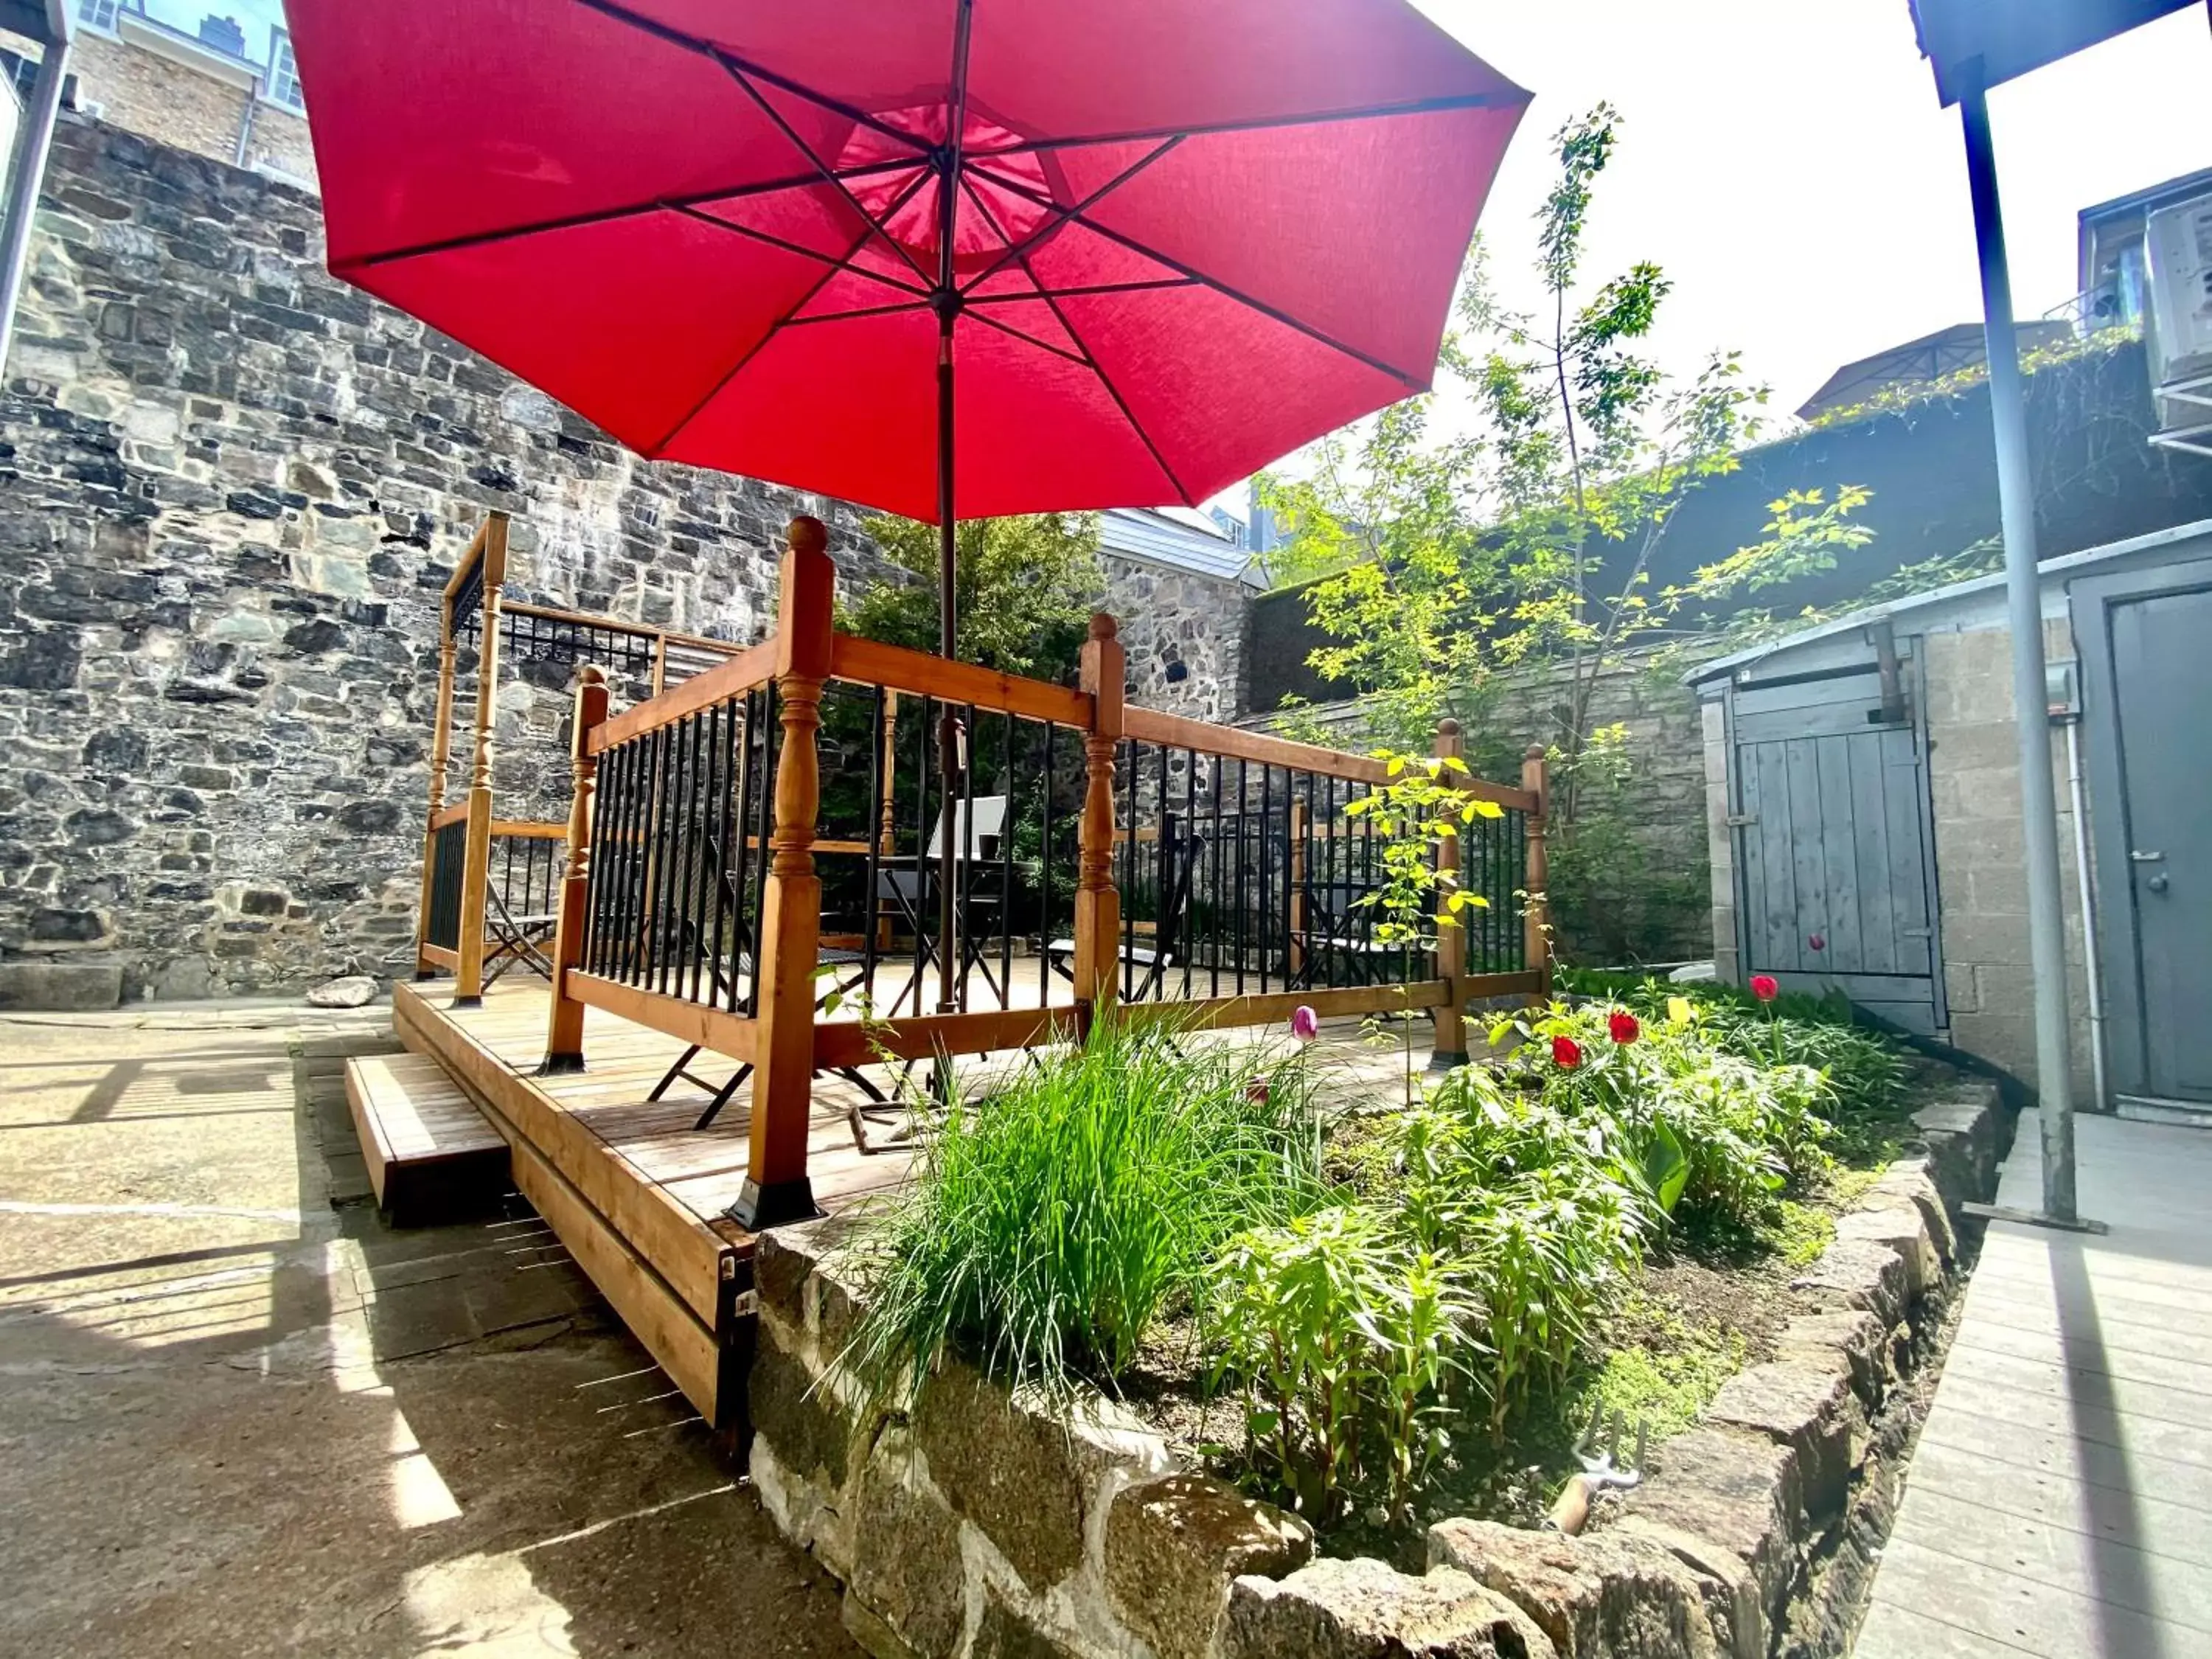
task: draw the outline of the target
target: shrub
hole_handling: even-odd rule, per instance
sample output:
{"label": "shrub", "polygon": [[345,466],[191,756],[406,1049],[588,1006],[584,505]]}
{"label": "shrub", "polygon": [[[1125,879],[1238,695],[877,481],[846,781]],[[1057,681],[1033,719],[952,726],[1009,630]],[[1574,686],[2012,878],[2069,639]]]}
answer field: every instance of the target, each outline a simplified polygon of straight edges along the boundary
{"label": "shrub", "polygon": [[1905,1063],[1896,1045],[1876,1031],[1855,1024],[1850,1004],[1840,998],[1822,999],[1787,992],[1766,1006],[1740,988],[1709,982],[1682,985],[1620,973],[1568,969],[1560,972],[1562,987],[1575,994],[1618,1003],[1651,1024],[1667,1021],[1670,1005],[1686,1001],[1706,1042],[1744,1059],[1763,1064],[1806,1066],[1826,1073],[1839,1115],[1877,1112],[1890,1109],[1902,1095],[1907,1080]]}
{"label": "shrub", "polygon": [[1507,1080],[1537,1095],[1608,1146],[1619,1167],[1661,1211],[1672,1214],[1679,1205],[1738,1222],[1763,1215],[1788,1182],[1826,1167],[1820,1144],[1830,1129],[1822,1111],[1833,1109],[1834,1096],[1820,1072],[1796,1065],[1763,1065],[1740,1058],[1713,1042],[1704,1021],[1644,1020],[1628,1042],[1613,1039],[1612,1010],[1556,1005],[1539,1018],[1504,1022],[1492,1033],[1493,1044],[1512,1033],[1522,1038],[1503,1061]]}
{"label": "shrub", "polygon": [[1446,1440],[1443,1426],[1454,1381],[1463,1370],[1479,1308],[1455,1272],[1399,1234],[1382,1211],[1349,1204],[1329,1207],[1278,1227],[1253,1230],[1231,1241],[1218,1266],[1209,1332],[1216,1353],[1216,1382],[1231,1381],[1243,1392],[1250,1460],[1273,1492],[1321,1524],[1335,1517],[1352,1493],[1375,1492],[1397,1514]]}
{"label": "shrub", "polygon": [[870,1233],[863,1264],[868,1307],[846,1360],[878,1393],[911,1395],[948,1344],[957,1344],[995,1376],[1065,1389],[1083,1371],[1109,1382],[1129,1365],[1148,1327],[1173,1300],[1200,1292],[1208,1266],[1226,1239],[1255,1224],[1293,1215],[1319,1200],[1318,1142],[1309,1089],[1297,1060],[1278,1051],[1195,1040],[1101,1019],[1083,1046],[1048,1050],[976,1103],[955,1103],[930,1140],[898,1206]]}

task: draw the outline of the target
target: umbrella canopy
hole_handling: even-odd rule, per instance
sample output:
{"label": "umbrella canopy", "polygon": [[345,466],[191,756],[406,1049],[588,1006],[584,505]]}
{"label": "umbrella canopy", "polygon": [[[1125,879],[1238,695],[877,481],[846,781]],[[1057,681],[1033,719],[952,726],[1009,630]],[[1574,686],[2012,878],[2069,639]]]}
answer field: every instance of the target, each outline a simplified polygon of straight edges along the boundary
{"label": "umbrella canopy", "polygon": [[743,473],[923,520],[1200,501],[1316,435],[1426,386],[1474,219],[1528,95],[1396,0],[288,0],[327,211],[330,268],[537,385],[644,455]]}

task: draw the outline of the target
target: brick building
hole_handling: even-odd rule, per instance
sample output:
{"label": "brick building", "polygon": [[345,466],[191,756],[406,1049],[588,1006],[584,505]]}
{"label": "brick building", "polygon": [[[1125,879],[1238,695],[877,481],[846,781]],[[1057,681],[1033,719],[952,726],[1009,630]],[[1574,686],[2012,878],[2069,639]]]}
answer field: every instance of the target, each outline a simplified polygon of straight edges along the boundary
{"label": "brick building", "polygon": [[[303,105],[287,31],[241,24],[229,15],[210,12],[189,32],[149,13],[145,0],[74,0],[76,26],[64,107],[201,156],[246,167],[313,191],[316,173]],[[27,85],[30,43],[0,33],[12,78]]]}

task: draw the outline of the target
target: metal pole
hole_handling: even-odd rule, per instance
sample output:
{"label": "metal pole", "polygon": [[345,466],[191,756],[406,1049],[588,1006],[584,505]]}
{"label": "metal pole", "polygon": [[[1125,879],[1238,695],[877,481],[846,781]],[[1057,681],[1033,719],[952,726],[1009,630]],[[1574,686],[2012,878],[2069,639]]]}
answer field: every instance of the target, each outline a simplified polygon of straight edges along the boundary
{"label": "metal pole", "polygon": [[55,38],[45,45],[14,167],[10,173],[4,226],[0,226],[0,372],[3,372],[12,339],[16,310],[25,273],[29,242],[64,83],[70,48],[67,38]]}
{"label": "metal pole", "polygon": [[1960,104],[1985,314],[1987,357],[2004,550],[2020,763],[2036,1034],[2037,1089],[2042,1147],[2043,1212],[2052,1220],[2071,1224],[2075,1218],[2075,1176],[2060,872],[2033,498],[2022,382],[1993,146],[1984,94],[1977,74],[1962,94]]}
{"label": "metal pole", "polygon": [[2078,896],[2082,924],[2091,1049],[2093,1093],[2091,1109],[2100,1112],[2109,1110],[2106,1036],[2087,818],[2087,803],[2078,734],[2080,713],[2070,711],[2065,723],[2069,795],[2077,869]]}

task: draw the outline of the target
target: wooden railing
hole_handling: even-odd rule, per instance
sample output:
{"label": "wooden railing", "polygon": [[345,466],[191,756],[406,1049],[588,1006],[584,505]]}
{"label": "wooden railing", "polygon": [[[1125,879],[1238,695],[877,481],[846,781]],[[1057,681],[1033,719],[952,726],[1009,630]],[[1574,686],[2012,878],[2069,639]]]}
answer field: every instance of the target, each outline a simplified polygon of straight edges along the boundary
{"label": "wooden railing", "polygon": [[[1387,781],[1382,762],[1124,706],[1125,660],[1114,618],[1094,617],[1076,688],[1021,678],[833,631],[834,574],[818,521],[792,521],[773,637],[614,716],[603,676],[588,672],[576,697],[573,799],[555,961],[549,1069],[583,1066],[583,1010],[595,1006],[752,1066],[749,1175],[732,1218],[756,1229],[814,1212],[805,1152],[814,1075],[893,1056],[919,1060],[1035,1046],[1073,1036],[1109,1004],[1193,1025],[1273,1024],[1304,1004],[1325,1015],[1416,1010],[1433,1018],[1439,1053],[1464,1054],[1463,1012],[1476,997],[1539,994],[1547,986],[1541,893],[1545,786],[1540,755],[1516,787],[1469,781],[1466,790],[1503,810],[1437,853],[1490,906],[1413,959],[1377,933],[1375,832],[1348,806]],[[870,1017],[821,1008],[825,976]],[[948,936],[939,854],[954,848]]]}
{"label": "wooden railing", "polygon": [[[644,624],[532,604],[507,597],[509,517],[492,511],[477,530],[444,589],[416,952],[416,978],[453,975],[457,1005],[474,1004],[504,955],[535,961],[544,925],[571,860],[567,823],[497,815],[494,773],[497,696],[503,672],[534,659],[591,665],[603,690],[615,676],[629,701],[679,696],[742,651],[735,645]],[[463,787],[449,800],[463,647],[474,641],[473,707],[462,738]]]}

